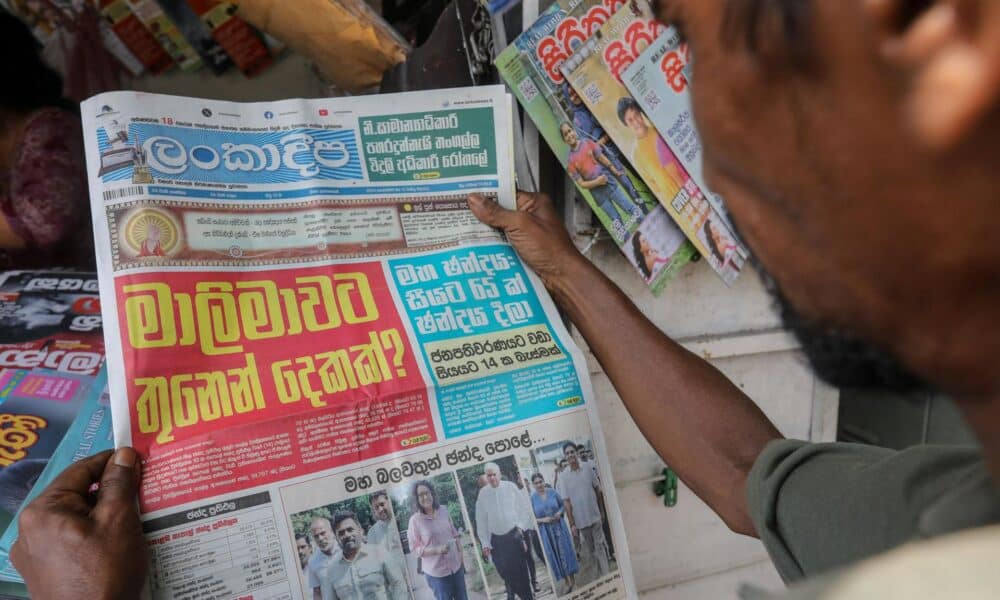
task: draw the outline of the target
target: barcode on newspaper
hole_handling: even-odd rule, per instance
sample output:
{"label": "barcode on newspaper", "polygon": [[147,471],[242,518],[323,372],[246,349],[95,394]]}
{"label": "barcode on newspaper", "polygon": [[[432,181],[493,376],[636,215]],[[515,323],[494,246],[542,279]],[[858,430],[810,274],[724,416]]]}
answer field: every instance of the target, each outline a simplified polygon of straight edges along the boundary
{"label": "barcode on newspaper", "polygon": [[103,198],[105,201],[122,199],[146,194],[144,186],[136,185],[112,190],[107,190],[103,192]]}

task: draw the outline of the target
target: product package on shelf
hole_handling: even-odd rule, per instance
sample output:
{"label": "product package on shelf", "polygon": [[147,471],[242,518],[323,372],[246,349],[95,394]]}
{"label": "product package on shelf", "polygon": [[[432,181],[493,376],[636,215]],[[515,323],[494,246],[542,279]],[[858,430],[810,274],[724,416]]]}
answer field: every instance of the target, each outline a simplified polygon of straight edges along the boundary
{"label": "product package on shelf", "polygon": [[561,71],[609,135],[628,157],[636,171],[651,189],[686,236],[727,285],[732,285],[739,276],[748,255],[721,215],[715,210],[706,193],[692,177],[622,82],[623,72],[666,28],[654,18],[647,3],[640,1],[623,5],[592,37],[583,42],[561,66]]}
{"label": "product package on shelf", "polygon": [[156,0],[127,0],[127,4],[134,14],[145,26],[174,61],[182,70],[191,71],[201,68],[203,64],[199,55],[171,18],[166,15]]}
{"label": "product package on shelf", "polygon": [[215,39],[208,27],[194,11],[186,0],[156,0],[162,10],[177,26],[181,32],[202,58],[203,62],[216,74],[221,74],[233,65],[233,61]]}
{"label": "product package on shelf", "polygon": [[225,51],[239,70],[249,77],[257,75],[273,63],[273,57],[261,34],[237,16],[237,4],[224,0],[187,0],[188,4],[208,28],[216,41]]}
{"label": "product package on shelf", "polygon": [[131,10],[125,0],[98,0],[102,17],[109,23],[113,32],[150,73],[155,75],[163,73],[174,66],[174,61],[157,39]]}
{"label": "product package on shelf", "polygon": [[610,18],[614,10],[625,4],[624,0],[585,0],[577,3],[561,0],[550,7],[496,59],[496,67],[554,153],[577,185],[579,192],[627,258],[655,293],[659,293],[677,270],[690,261],[694,251],[680,231],[573,88],[567,83],[559,68],[564,60]]}

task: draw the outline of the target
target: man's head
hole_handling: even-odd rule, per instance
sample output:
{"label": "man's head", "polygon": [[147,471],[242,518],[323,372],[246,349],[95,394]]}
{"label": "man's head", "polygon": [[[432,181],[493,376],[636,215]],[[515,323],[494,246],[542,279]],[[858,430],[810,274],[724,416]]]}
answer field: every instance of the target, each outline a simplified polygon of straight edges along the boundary
{"label": "man's head", "polygon": [[628,127],[636,138],[641,139],[646,137],[650,132],[650,126],[644,114],[636,101],[631,97],[624,97],[619,100],[617,107],[617,115],[622,124]]}
{"label": "man's head", "polygon": [[393,516],[392,505],[387,493],[384,491],[377,491],[370,496],[369,500],[373,516],[379,521],[385,522],[390,520]]}
{"label": "man's head", "polygon": [[575,149],[579,142],[579,137],[574,127],[567,122],[563,122],[560,126],[560,131],[562,139],[570,148]]}
{"label": "man's head", "polygon": [[484,464],[484,475],[489,486],[493,488],[497,488],[501,481],[501,474],[499,466],[493,462]]}
{"label": "man's head", "polygon": [[575,443],[571,442],[566,442],[563,447],[563,455],[570,468],[575,469],[579,467],[579,452]]}
{"label": "man's head", "polygon": [[903,0],[824,2],[801,0],[657,0],[660,19],[678,24],[693,51],[692,100],[704,147],[704,167],[709,186],[723,197],[744,239],[794,311],[786,311],[825,375],[840,384],[914,383],[909,371],[954,394],[981,396],[1000,391],[1000,372],[991,358],[1000,354],[1000,330],[995,326],[1000,286],[1000,223],[998,207],[1000,139],[1000,4],[994,0]]}
{"label": "man's head", "polygon": [[317,517],[310,523],[310,532],[318,547],[324,554],[331,555],[333,552],[334,535],[332,526],[329,519],[322,517]]}
{"label": "man's head", "polygon": [[305,568],[312,554],[312,547],[310,541],[309,535],[305,533],[297,533],[295,536],[296,547],[301,567]]}
{"label": "man's head", "polygon": [[363,532],[355,513],[348,511],[340,511],[334,516],[332,524],[334,534],[341,549],[345,557],[352,558],[362,546]]}

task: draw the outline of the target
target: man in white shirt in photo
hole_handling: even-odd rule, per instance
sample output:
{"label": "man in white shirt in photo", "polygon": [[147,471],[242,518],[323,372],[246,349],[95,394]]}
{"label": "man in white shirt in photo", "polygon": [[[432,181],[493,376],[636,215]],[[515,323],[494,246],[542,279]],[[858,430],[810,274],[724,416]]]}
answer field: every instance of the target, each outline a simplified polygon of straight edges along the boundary
{"label": "man in white shirt in photo", "polygon": [[523,496],[521,490],[512,482],[502,480],[499,465],[488,462],[484,467],[484,475],[488,484],[479,490],[475,506],[475,517],[478,534],[485,558],[492,561],[509,591],[522,600],[533,600],[534,596],[527,565],[527,545],[521,528],[523,516]]}

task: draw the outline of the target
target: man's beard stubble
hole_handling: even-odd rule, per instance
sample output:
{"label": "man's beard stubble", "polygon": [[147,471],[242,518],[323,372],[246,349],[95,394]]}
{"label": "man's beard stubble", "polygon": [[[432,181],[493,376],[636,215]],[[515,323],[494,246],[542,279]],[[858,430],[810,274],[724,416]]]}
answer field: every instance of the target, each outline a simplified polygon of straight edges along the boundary
{"label": "man's beard stubble", "polygon": [[758,261],[753,260],[765,287],[771,295],[784,326],[794,334],[802,346],[802,350],[816,374],[830,384],[840,388],[873,389],[902,393],[931,390],[931,386],[904,367],[893,357],[870,343],[847,331],[824,326],[801,315],[782,293],[776,281]]}

